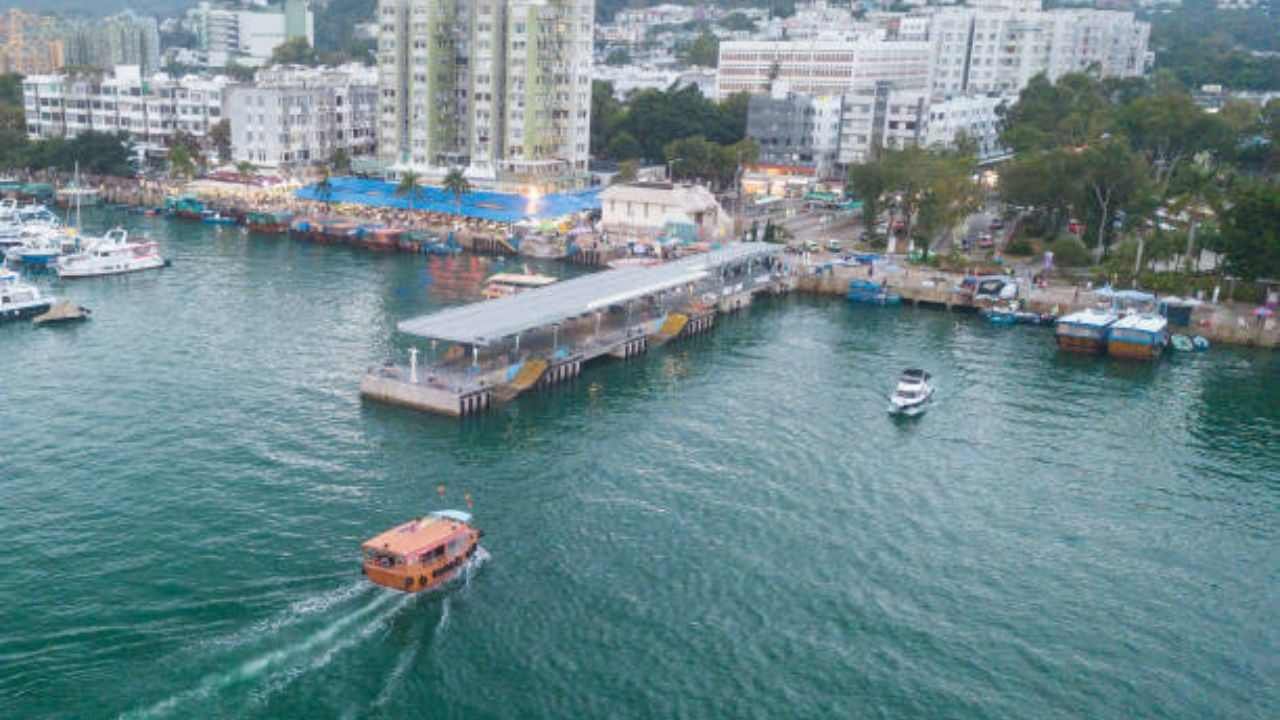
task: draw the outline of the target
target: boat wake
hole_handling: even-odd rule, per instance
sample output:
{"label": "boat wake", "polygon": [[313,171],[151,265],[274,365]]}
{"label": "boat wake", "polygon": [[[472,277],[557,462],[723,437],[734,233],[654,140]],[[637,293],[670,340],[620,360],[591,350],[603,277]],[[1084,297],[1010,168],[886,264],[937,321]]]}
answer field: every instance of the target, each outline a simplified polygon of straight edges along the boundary
{"label": "boat wake", "polygon": [[[245,630],[204,644],[217,655],[256,645],[271,644],[281,645],[244,659],[224,661],[222,665],[233,665],[232,669],[207,675],[194,686],[147,707],[120,715],[123,720],[191,715],[189,706],[205,704],[232,688],[250,685],[245,704],[259,706],[298,679],[323,668],[343,653],[359,645],[387,624],[404,608],[420,596],[390,592],[377,593],[366,603],[364,596],[374,590],[370,584],[363,581],[291,603],[284,611]],[[389,699],[416,659],[422,643],[416,642],[402,652],[374,705],[382,705]],[[330,621],[294,640],[284,640],[294,626],[324,622],[324,614],[353,601],[361,602],[360,606]],[[457,581],[459,592],[466,593],[476,571],[490,559],[489,552],[478,546],[475,556],[464,565]],[[445,596],[441,605],[441,615],[434,629],[434,638],[441,638],[449,626],[451,597]]]}
{"label": "boat wake", "polygon": [[[195,686],[143,709],[123,714],[122,718],[134,719],[166,717],[174,714],[185,705],[205,701],[230,688],[248,683],[260,683],[250,695],[255,702],[262,702],[301,676],[324,667],[336,656],[360,643],[385,624],[411,600],[410,596],[381,594],[366,605],[333,621],[307,636],[292,643],[240,662],[231,670],[206,676]],[[330,607],[339,601],[333,599],[328,602],[321,601],[315,607]],[[285,624],[293,624],[301,621],[296,619]]]}

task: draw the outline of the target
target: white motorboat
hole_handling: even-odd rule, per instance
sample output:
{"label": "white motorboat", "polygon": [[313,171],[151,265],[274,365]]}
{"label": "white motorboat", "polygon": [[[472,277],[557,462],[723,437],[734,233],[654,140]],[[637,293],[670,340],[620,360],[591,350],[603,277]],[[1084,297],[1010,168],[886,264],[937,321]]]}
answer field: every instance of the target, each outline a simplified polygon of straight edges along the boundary
{"label": "white motorboat", "polygon": [[5,256],[10,263],[19,264],[32,268],[42,268],[54,265],[60,256],[75,249],[74,239],[60,228],[42,225],[30,225],[24,224],[19,236],[20,243],[11,245]]}
{"label": "white motorboat", "polygon": [[168,263],[160,256],[158,243],[149,241],[145,242],[130,241],[128,231],[116,227],[101,238],[84,238],[80,252],[62,257],[56,266],[59,277],[67,279],[93,277],[127,273],[164,267]]}
{"label": "white motorboat", "polygon": [[45,297],[36,286],[22,282],[16,272],[0,267],[0,322],[31,317],[45,313],[52,307],[56,299],[51,297]]}
{"label": "white motorboat", "polygon": [[917,415],[924,412],[934,393],[934,389],[930,383],[931,375],[926,371],[919,369],[907,369],[901,374],[894,392],[890,399],[889,412],[893,414],[910,415]]}

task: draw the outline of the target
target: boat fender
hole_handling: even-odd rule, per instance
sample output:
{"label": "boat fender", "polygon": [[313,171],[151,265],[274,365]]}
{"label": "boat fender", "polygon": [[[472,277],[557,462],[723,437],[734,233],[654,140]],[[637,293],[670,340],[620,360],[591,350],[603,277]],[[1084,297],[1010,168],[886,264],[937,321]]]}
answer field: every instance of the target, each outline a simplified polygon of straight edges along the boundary
{"label": "boat fender", "polygon": [[423,575],[419,577],[419,584],[424,588],[428,585],[428,580],[427,576]]}
{"label": "boat fender", "polygon": [[362,575],[367,575],[367,570],[362,564],[360,570]]}
{"label": "boat fender", "polygon": [[413,577],[406,577],[403,584],[406,590],[412,588],[413,582]]}

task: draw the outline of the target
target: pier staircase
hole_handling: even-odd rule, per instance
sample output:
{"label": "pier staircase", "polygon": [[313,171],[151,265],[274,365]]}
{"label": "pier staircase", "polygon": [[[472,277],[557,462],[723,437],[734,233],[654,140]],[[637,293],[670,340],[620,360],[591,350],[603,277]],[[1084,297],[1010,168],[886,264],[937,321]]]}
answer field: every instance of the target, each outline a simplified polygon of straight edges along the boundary
{"label": "pier staircase", "polygon": [[659,330],[650,339],[651,344],[655,346],[659,346],[679,336],[689,322],[689,317],[681,313],[669,313]]}
{"label": "pier staircase", "polygon": [[548,370],[549,364],[547,360],[536,358],[531,358],[523,363],[520,369],[511,381],[494,389],[493,398],[495,402],[504,403],[509,402],[522,393],[535,386]]}

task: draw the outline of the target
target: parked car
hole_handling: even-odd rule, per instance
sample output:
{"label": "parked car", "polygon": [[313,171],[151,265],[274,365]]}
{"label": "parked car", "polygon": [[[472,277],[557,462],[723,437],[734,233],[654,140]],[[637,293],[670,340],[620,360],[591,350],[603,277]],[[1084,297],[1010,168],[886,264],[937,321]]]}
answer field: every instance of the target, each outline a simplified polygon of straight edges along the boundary
{"label": "parked car", "polygon": [[827,245],[828,250],[832,252],[839,252],[841,249],[841,242],[837,239],[833,238],[828,240]]}
{"label": "parked car", "polygon": [[991,221],[990,226],[990,230],[999,230],[1005,228],[1005,223],[1003,219],[997,217]]}
{"label": "parked car", "polygon": [[979,236],[977,242],[978,247],[984,249],[989,249],[994,246],[994,242],[990,233],[984,233]]}
{"label": "parked car", "polygon": [[820,251],[821,247],[816,241],[811,240],[806,242],[804,247],[806,251],[811,252],[816,252]]}

